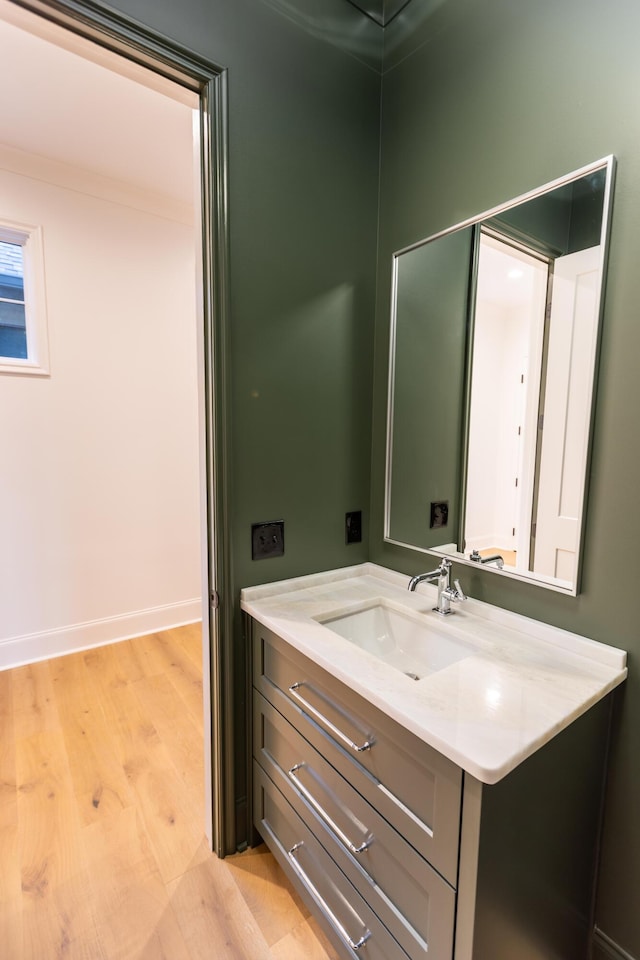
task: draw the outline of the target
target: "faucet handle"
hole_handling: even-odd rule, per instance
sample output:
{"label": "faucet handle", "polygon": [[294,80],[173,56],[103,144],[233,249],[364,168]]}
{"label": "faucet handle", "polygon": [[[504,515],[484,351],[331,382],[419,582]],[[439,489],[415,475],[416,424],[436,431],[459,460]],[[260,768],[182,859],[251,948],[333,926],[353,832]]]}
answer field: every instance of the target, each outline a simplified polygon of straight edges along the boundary
{"label": "faucet handle", "polygon": [[458,600],[462,601],[467,599],[461,586],[459,579],[455,579],[454,582],[455,589],[457,596]]}

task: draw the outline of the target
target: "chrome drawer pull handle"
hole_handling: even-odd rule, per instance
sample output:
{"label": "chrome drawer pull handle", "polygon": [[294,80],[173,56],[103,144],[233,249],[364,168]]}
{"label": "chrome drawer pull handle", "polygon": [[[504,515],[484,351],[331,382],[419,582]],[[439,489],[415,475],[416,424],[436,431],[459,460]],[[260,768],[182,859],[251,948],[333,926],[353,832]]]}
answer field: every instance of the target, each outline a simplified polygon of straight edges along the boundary
{"label": "chrome drawer pull handle", "polygon": [[364,946],[372,933],[367,929],[363,936],[356,942],[350,937],[342,923],[338,919],[325,900],[320,894],[300,864],[295,855],[298,850],[304,846],[304,842],[297,842],[288,852],[288,856],[293,867],[296,872],[322,908],[347,945],[354,951],[358,951]]}
{"label": "chrome drawer pull handle", "polygon": [[339,838],[352,854],[358,855],[366,850],[371,844],[373,840],[372,836],[357,847],[346,835],[329,815],[296,775],[298,770],[305,768],[306,763],[298,763],[288,770],[288,775],[299,791],[307,800],[329,827]]}
{"label": "chrome drawer pull handle", "polygon": [[304,685],[304,681],[293,683],[288,689],[291,696],[297,700],[318,720],[324,725],[342,742],[355,752],[358,753],[371,749],[375,742],[374,738],[365,741],[363,745],[358,745],[346,735],[301,695],[297,690]]}

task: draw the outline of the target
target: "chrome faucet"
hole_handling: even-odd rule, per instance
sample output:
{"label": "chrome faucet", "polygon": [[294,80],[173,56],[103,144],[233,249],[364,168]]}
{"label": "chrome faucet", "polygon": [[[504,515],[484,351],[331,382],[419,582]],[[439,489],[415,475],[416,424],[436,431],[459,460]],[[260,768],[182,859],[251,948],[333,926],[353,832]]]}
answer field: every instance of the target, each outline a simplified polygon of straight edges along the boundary
{"label": "chrome faucet", "polygon": [[475,549],[469,556],[469,560],[482,564],[490,564],[495,563],[499,569],[503,569],[504,565],[504,558],[499,554],[494,554],[484,557]]}
{"label": "chrome faucet", "polygon": [[412,577],[408,586],[409,591],[413,592],[420,582],[437,582],[438,589],[437,604],[432,610],[443,616],[450,614],[454,612],[451,608],[451,602],[459,602],[467,599],[460,585],[460,581],[456,579],[453,587],[450,580],[452,563],[449,559],[443,558],[438,568],[433,571]]}

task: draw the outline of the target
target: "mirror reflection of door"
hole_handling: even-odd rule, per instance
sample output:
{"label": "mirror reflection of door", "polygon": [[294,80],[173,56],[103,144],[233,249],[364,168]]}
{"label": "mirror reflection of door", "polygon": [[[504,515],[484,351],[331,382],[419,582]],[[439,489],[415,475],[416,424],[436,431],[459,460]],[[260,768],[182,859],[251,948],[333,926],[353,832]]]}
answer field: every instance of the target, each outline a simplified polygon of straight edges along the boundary
{"label": "mirror reflection of door", "polygon": [[549,264],[547,260],[492,233],[482,231],[480,245],[474,328],[468,459],[468,478],[465,529],[467,551],[476,550],[484,555],[500,553],[508,567],[528,569],[535,476],[539,390],[544,338],[544,323]]}
{"label": "mirror reflection of door", "polygon": [[[465,518],[466,550],[486,555],[501,554],[507,568],[532,571],[571,582],[575,574],[582,490],[578,473],[588,441],[589,418],[589,374],[596,333],[598,276],[600,264],[599,246],[552,260],[485,229],[480,236],[473,346],[468,459],[468,490]],[[544,409],[555,411],[545,422]],[[553,306],[547,291],[553,287]]]}
{"label": "mirror reflection of door", "polygon": [[[582,504],[582,470],[588,442],[590,415],[591,360],[595,350],[600,262],[600,246],[595,246],[555,259],[553,271],[553,295],[545,356],[544,395],[541,399],[539,446],[539,467],[536,473],[536,507],[532,541],[534,548],[531,569],[541,574],[572,581],[575,575]],[[554,411],[547,417],[544,411]]]}

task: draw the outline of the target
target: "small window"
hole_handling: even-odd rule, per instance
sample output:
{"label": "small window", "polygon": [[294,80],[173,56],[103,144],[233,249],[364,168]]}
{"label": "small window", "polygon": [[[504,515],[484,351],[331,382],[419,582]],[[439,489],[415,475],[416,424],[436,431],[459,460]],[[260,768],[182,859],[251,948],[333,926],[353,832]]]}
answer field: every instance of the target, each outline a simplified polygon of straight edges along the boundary
{"label": "small window", "polygon": [[0,356],[13,359],[27,359],[26,320],[24,290],[24,260],[22,244],[1,240],[0,245]]}
{"label": "small window", "polygon": [[44,292],[44,273],[41,228],[0,221],[0,373],[49,374],[47,331]]}

